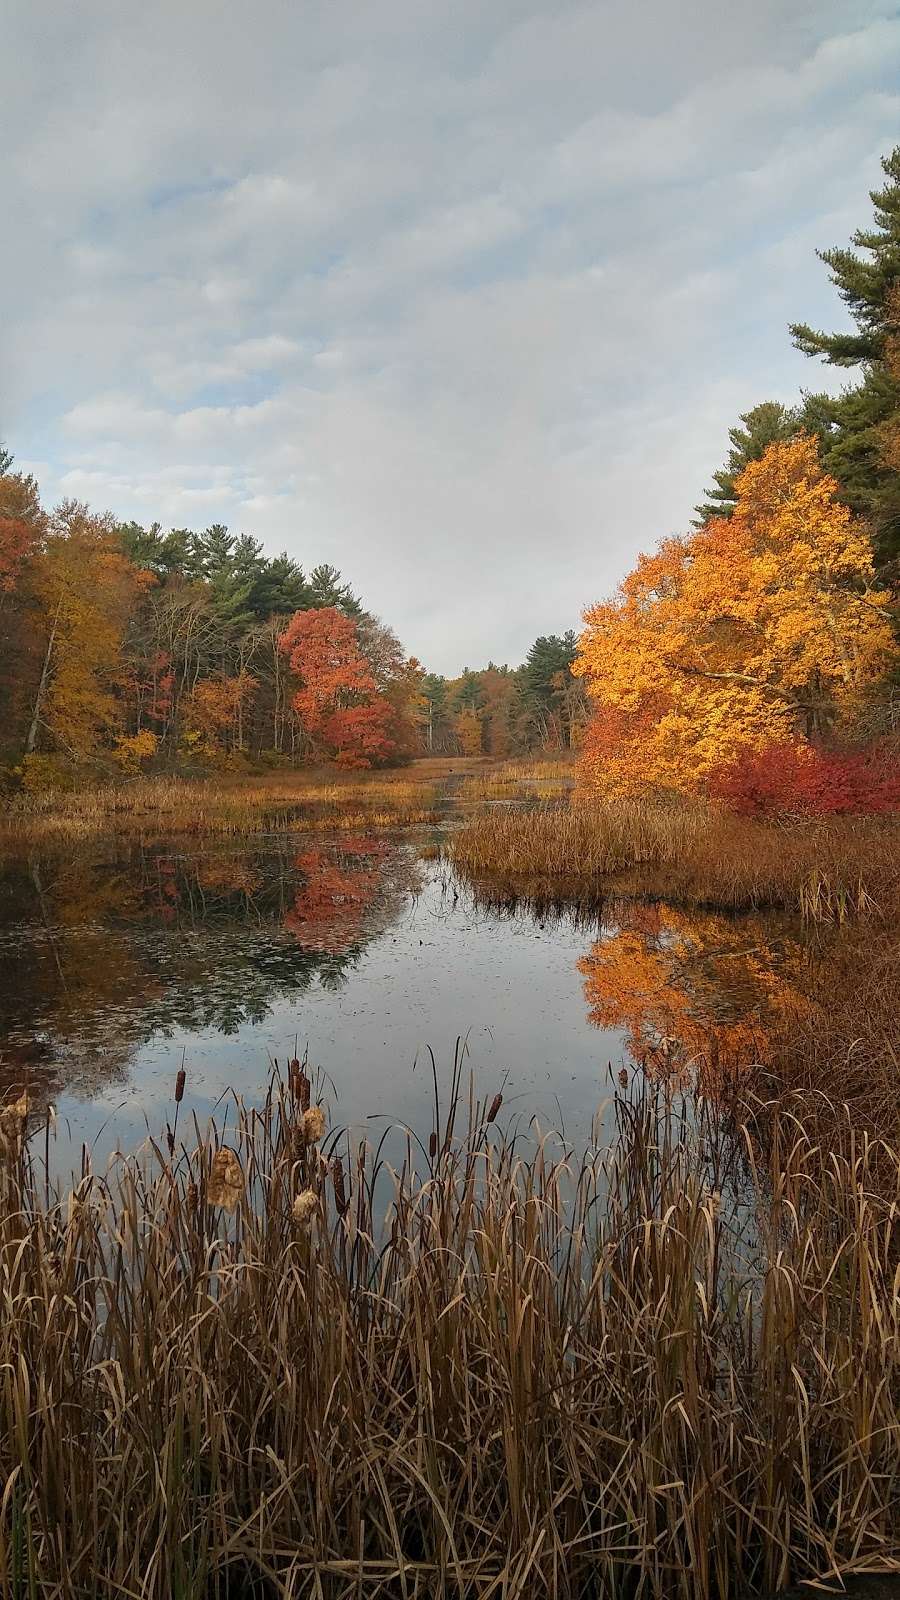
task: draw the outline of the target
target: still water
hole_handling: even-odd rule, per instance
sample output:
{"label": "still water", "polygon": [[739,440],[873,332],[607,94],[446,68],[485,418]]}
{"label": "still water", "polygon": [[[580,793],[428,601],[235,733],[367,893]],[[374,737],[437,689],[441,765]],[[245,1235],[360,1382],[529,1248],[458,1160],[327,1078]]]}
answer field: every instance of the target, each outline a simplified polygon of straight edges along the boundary
{"label": "still water", "polygon": [[677,1057],[685,1061],[712,1029],[730,1051],[753,1053],[770,1017],[815,989],[820,977],[797,929],[784,920],[690,915],[660,906],[614,905],[589,920],[480,894],[428,854],[426,834],[278,835],[250,840],[174,841],[135,846],[109,840],[60,855],[35,854],[0,867],[0,1093],[27,1085],[35,1104],[54,1103],[59,1117],[58,1160],[71,1163],[86,1143],[100,1160],[115,1146],[128,1149],[171,1117],[174,1077],[184,1063],[188,1087],[182,1111],[205,1117],[230,1087],[252,1100],[268,1081],[271,1060],[304,1055],[327,1076],[333,1121],[357,1129],[380,1117],[430,1127],[432,1050],[442,1079],[448,1079],[456,1040],[463,1037],[480,1093],[502,1088],[507,1111],[587,1138],[595,1108],[610,1093],[610,1072],[646,1070]]}

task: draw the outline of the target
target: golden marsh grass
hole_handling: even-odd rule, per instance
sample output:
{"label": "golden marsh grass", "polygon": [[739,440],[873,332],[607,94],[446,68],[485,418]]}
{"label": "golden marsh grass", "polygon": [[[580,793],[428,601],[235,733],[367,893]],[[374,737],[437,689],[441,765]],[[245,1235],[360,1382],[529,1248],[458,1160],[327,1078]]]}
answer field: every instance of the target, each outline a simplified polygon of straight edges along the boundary
{"label": "golden marsh grass", "polygon": [[108,833],[143,837],[176,834],[229,834],[289,828],[339,827],[352,829],[431,821],[449,763],[434,760],[403,769],[381,772],[349,773],[301,770],[257,778],[188,780],[176,778],[150,777],[87,788],[64,794],[53,791],[16,797],[7,807],[0,824],[0,847],[12,850],[26,844],[68,842]]}
{"label": "golden marsh grass", "polygon": [[667,804],[647,799],[606,802],[574,797],[571,802],[541,805],[529,810],[492,811],[471,820],[454,836],[449,850],[454,864],[469,875],[504,877],[528,892],[545,883],[601,894],[608,888],[680,902],[737,909],[776,907],[799,912],[813,921],[839,921],[866,914],[894,915],[900,910],[900,824],[892,818],[844,818],[782,827],[739,817],[706,805]]}

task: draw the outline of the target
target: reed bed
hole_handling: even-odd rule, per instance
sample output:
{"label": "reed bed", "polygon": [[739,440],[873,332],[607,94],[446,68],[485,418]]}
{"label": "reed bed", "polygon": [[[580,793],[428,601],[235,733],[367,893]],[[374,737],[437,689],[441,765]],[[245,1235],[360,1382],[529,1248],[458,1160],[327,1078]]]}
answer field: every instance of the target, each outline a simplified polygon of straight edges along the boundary
{"label": "reed bed", "polygon": [[458,1067],[446,1107],[437,1094],[431,1138],[401,1140],[396,1161],[325,1132],[304,1071],[296,1067],[256,1111],[240,1104],[179,1145],[175,1133],[96,1176],[86,1168],[70,1195],[56,1192],[24,1135],[24,1104],[4,1111],[0,1263],[0,1592],[17,1600],[126,1596],[134,1600],[206,1600],[211,1596],[422,1597],[726,1597],[771,1592],[792,1579],[900,1565],[900,1308],[897,1240],[900,1169],[896,1153],[857,1138],[847,1124],[824,1152],[804,1130],[801,1107],[760,1108],[729,1133],[712,1114],[645,1086],[615,1100],[615,1143],[579,1156],[552,1138],[499,1132],[498,1106],[461,1095]]}
{"label": "reed bed", "polygon": [[600,894],[608,888],[686,903],[736,909],[781,908],[798,912],[812,922],[840,922],[863,915],[895,916],[900,910],[900,827],[893,818],[842,818],[831,821],[777,826],[731,815],[714,807],[636,800],[603,803],[575,798],[572,803],[541,806],[528,810],[489,813],[475,818],[455,835],[449,850],[454,864],[469,875],[503,877],[528,894],[553,883],[583,898],[585,890]]}
{"label": "reed bed", "polygon": [[228,834],[268,831],[280,828],[385,826],[433,820],[443,774],[442,763],[425,763],[413,774],[407,769],[390,772],[346,773],[296,771],[259,779],[186,780],[177,778],[149,777],[62,793],[56,791],[15,797],[0,820],[0,848],[14,849],[29,843],[71,842],[107,833],[146,837],[179,834]]}
{"label": "reed bed", "polygon": [[577,768],[573,759],[547,759],[527,761],[506,761],[492,765],[485,771],[464,778],[459,787],[459,795],[464,801],[550,799],[557,798],[574,786]]}

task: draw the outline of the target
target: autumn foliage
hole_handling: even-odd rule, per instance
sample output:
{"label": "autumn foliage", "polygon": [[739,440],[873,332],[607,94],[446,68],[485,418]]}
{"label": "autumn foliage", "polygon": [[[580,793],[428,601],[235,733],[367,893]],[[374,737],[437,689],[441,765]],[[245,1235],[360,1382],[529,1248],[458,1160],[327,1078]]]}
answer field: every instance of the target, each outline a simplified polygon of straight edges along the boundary
{"label": "autumn foliage", "polygon": [[389,760],[397,747],[394,736],[395,712],[389,701],[380,693],[371,666],[360,650],[355,622],[333,606],[295,613],[280,639],[280,647],[289,658],[291,670],[301,682],[292,702],[308,741],[320,752],[344,768],[367,768]]}
{"label": "autumn foliage", "polygon": [[613,600],[588,609],[574,672],[585,678],[594,710],[582,760],[587,783],[609,796],[636,793],[649,787],[683,793],[707,790],[713,777],[756,752],[821,741],[851,722],[893,656],[893,636],[888,616],[889,594],[876,584],[869,535],[839,500],[836,483],[820,469],[815,440],[805,435],[773,445],[736,480],[737,505],[730,519],[713,520],[688,537],[666,539],[654,554],[642,557]]}
{"label": "autumn foliage", "polygon": [[900,811],[900,761],[882,748],[851,753],[826,752],[801,743],[772,744],[761,751],[746,751],[734,763],[711,775],[710,792],[740,814],[756,816],[785,815],[821,817],[851,814],[876,814]]}

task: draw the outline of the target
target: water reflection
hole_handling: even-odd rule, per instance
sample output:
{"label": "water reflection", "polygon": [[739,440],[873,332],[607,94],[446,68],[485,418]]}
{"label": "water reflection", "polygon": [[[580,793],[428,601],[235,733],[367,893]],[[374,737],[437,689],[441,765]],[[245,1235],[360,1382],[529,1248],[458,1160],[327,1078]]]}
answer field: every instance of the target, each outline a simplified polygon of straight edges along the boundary
{"label": "water reflection", "polygon": [[261,1023],[279,998],[304,992],[314,982],[336,991],[344,983],[368,943],[393,921],[419,886],[416,857],[375,838],[347,838],[300,848],[290,841],[186,851],[161,845],[134,850],[112,860],[102,849],[63,858],[8,865],[0,880],[0,1041],[0,1072],[6,1085],[40,1082],[49,1094],[62,1082],[75,1091],[90,1092],[98,1077],[120,1076],[137,1044],[154,1034],[208,1030],[231,1036],[247,1023]]}
{"label": "water reflection", "polygon": [[589,1135],[592,1116],[621,1066],[656,1077],[707,1069],[704,1087],[715,1093],[719,1068],[801,1059],[795,1043],[826,1032],[847,1058],[867,1030],[896,1025],[880,1013],[878,995],[891,993],[872,963],[888,947],[867,928],[810,939],[793,919],[769,915],[728,916],[627,902],[529,901],[464,885],[439,862],[421,860],[415,839],[387,834],[305,835],[122,848],[108,845],[7,864],[0,872],[0,1096],[28,1086],[37,1104],[58,1100],[78,1137],[97,1137],[111,1116],[124,1144],[165,1119],[175,1074],[186,1059],[193,1108],[202,1115],[232,1085],[252,1097],[266,1082],[269,1058],[308,1048],[340,1092],[339,1120],[361,1126],[371,1115],[428,1121],[431,1072],[412,1070],[429,1045],[446,1066],[458,1036],[470,1039],[470,1059],[492,1094],[501,1081],[514,1114]]}
{"label": "water reflection", "polygon": [[539,927],[574,926],[590,936],[590,947],[578,959],[588,1019],[607,1036],[618,1035],[630,1058],[650,1076],[702,1081],[703,1090],[713,1094],[753,1064],[770,1068],[847,1098],[857,1098],[850,1079],[875,1058],[892,1059],[897,1022],[890,1010],[891,982],[898,954],[898,929],[882,922],[813,929],[782,913],[723,913],[612,897],[604,902],[570,903],[560,899],[527,897],[493,886],[469,885],[475,902],[499,917],[531,916]]}

